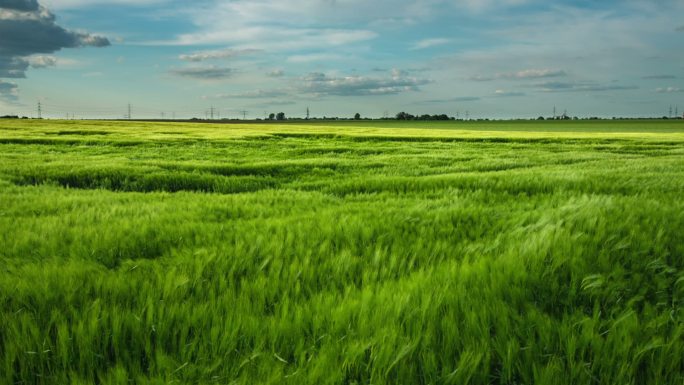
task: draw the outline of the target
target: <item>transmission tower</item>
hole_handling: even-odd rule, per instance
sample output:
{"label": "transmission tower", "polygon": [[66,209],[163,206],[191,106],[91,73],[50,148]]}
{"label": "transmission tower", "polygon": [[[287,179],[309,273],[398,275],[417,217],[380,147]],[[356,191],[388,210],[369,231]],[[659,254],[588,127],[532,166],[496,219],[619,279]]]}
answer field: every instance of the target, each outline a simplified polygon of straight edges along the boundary
{"label": "transmission tower", "polygon": [[131,120],[132,116],[131,115],[131,104],[129,103],[128,105],[126,118],[129,120]]}
{"label": "transmission tower", "polygon": [[41,102],[38,102],[37,107],[37,109],[38,119],[42,119],[42,109]]}
{"label": "transmission tower", "polygon": [[310,116],[310,112],[309,107],[307,107],[306,112],[306,120],[308,120]]}
{"label": "transmission tower", "polygon": [[243,115],[243,120],[246,120],[246,116],[248,112],[249,114],[249,111],[244,110],[240,110],[242,111],[238,111]]}

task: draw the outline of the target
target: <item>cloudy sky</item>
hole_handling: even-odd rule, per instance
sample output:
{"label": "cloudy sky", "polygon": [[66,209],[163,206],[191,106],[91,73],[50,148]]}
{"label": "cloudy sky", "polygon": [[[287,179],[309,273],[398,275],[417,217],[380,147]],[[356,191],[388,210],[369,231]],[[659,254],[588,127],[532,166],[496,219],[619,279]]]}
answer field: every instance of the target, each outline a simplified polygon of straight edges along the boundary
{"label": "cloudy sky", "polygon": [[133,117],[206,117],[213,106],[215,117],[263,117],[265,113],[283,111],[289,116],[304,116],[308,106],[312,116],[352,116],[357,112],[373,118],[405,111],[416,114],[439,113],[475,118],[526,118],[552,115],[553,110],[579,116],[664,116],[670,107],[684,113],[684,0],[182,0],[0,0],[0,116],[9,113],[36,116],[39,101],[44,117],[67,117],[122,118],[130,103]]}

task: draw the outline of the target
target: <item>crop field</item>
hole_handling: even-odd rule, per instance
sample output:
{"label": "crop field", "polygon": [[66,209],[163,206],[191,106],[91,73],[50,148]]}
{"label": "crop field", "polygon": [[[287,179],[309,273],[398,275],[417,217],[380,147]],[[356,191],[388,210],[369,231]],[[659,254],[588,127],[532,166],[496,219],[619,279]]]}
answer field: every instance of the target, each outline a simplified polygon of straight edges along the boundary
{"label": "crop field", "polygon": [[249,124],[0,120],[0,384],[684,384],[684,121],[454,122],[332,122]]}

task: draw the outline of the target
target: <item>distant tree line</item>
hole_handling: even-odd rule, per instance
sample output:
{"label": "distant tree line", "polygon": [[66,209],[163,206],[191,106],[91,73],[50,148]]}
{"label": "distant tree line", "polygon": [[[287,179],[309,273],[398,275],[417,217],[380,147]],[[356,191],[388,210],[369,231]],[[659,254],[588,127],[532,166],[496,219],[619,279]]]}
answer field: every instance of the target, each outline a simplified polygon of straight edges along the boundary
{"label": "distant tree line", "polygon": [[20,117],[16,115],[3,115],[5,116],[0,116],[0,119],[30,119],[26,116]]}
{"label": "distant tree line", "polygon": [[410,120],[433,121],[439,121],[454,120],[456,119],[445,114],[433,115],[426,114],[418,116],[413,115],[402,111],[396,114],[396,120]]}
{"label": "distant tree line", "polygon": [[287,119],[285,113],[281,112],[277,113],[270,113],[267,119],[268,120],[276,120],[280,121],[285,120]]}

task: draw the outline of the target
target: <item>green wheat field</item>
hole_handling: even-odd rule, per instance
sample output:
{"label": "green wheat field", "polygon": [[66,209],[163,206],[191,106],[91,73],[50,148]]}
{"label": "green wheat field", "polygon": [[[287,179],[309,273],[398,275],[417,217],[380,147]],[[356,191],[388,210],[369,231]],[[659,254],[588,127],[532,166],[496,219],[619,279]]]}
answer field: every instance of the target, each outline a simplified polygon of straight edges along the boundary
{"label": "green wheat field", "polygon": [[254,124],[0,120],[0,384],[684,384],[684,121],[454,122],[313,122]]}

